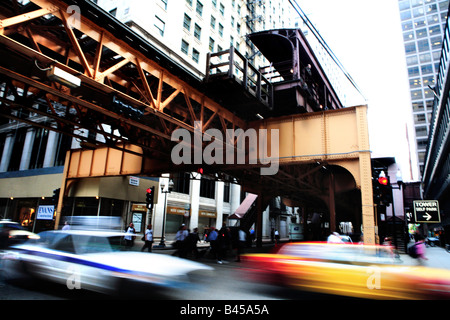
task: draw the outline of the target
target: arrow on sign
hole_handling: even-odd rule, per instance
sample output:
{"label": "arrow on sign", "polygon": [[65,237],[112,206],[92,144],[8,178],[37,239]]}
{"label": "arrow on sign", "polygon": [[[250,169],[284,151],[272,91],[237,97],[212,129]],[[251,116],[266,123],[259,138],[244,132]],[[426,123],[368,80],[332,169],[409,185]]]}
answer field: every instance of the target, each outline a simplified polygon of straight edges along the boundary
{"label": "arrow on sign", "polygon": [[427,213],[422,217],[426,218],[427,222],[428,221],[433,217],[428,213]]}

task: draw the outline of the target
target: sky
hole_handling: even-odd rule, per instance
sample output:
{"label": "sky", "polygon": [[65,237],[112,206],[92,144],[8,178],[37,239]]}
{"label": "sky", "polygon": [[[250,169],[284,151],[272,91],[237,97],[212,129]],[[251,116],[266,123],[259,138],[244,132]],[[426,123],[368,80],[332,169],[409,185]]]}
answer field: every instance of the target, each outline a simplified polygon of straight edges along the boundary
{"label": "sky", "polygon": [[414,131],[409,88],[400,18],[397,0],[297,0],[298,4],[309,18],[346,70],[354,80],[364,95],[356,104],[368,104],[369,139],[373,157],[395,157],[398,164],[401,169],[404,181],[415,181],[419,180],[417,165],[415,135]]}

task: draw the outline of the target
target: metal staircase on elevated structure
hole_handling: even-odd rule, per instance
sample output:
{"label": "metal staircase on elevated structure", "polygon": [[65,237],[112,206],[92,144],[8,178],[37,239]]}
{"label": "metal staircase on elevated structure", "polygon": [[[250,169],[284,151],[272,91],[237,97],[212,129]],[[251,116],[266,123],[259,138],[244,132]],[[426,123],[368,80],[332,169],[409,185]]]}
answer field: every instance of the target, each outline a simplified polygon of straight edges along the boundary
{"label": "metal staircase on elevated structure", "polygon": [[258,69],[233,47],[228,50],[208,54],[205,82],[207,94],[239,116],[251,121],[260,119],[302,113],[344,108],[342,104],[301,30],[297,29],[279,29],[259,32],[248,35],[248,38],[270,62],[270,66],[265,66]]}

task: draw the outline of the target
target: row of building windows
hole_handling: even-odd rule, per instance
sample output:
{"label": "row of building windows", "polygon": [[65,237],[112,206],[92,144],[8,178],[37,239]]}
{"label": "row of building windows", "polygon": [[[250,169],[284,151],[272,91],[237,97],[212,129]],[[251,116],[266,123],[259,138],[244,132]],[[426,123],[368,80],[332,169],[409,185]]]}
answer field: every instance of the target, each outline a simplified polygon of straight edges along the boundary
{"label": "row of building windows", "polygon": [[[443,22],[446,21],[447,15],[447,11],[443,12],[439,13],[441,14],[435,14],[411,20],[406,20],[406,21],[402,19],[402,28],[403,32],[429,27],[433,25],[439,24],[441,20]],[[439,18],[440,15],[441,19],[440,21]]]}
{"label": "row of building windows", "polygon": [[421,6],[425,8],[427,8],[434,5],[439,5],[440,10],[445,10],[448,5],[448,1],[428,0],[399,0],[399,7],[400,11],[408,10],[412,8],[415,9]]}
{"label": "row of building windows", "polygon": [[[173,191],[178,193],[189,194],[190,190],[191,173],[177,173],[170,176],[174,182],[174,187]],[[200,182],[200,196],[206,198],[215,199],[216,195],[216,181],[206,176],[202,176]],[[227,203],[230,202],[230,183],[225,181],[224,186],[223,197],[223,201]]]}
{"label": "row of building windows", "polygon": [[[49,143],[49,130],[41,128],[29,128],[23,127],[15,130],[11,133],[7,133],[0,134],[0,155],[5,166],[1,171],[13,171],[33,169],[43,168],[45,165],[50,167],[55,166],[60,166],[64,165],[66,151],[71,147],[71,138],[64,135],[58,134],[56,141],[53,141],[51,146],[55,150],[46,150]],[[46,151],[54,155],[50,163],[45,164]],[[9,162],[5,163],[2,157],[9,157]],[[30,149],[25,151],[25,144],[31,145]],[[10,148],[9,154],[4,153],[5,148]]]}

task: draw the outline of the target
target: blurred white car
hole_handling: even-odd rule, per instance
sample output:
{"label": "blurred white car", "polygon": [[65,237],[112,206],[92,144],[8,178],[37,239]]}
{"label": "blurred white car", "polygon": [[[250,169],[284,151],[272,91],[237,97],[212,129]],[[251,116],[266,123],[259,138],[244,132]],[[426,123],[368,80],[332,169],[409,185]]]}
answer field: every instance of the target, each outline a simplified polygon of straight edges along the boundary
{"label": "blurred white car", "polygon": [[22,243],[30,239],[36,239],[38,238],[37,234],[30,232],[25,228],[21,225],[19,223],[7,220],[0,220],[0,236],[4,236],[4,239],[1,239],[0,250],[16,244]]}
{"label": "blurred white car", "polygon": [[70,289],[84,289],[106,293],[118,293],[120,289],[137,287],[141,288],[143,284],[151,287],[176,288],[181,288],[186,285],[191,285],[193,279],[207,278],[208,274],[213,268],[203,264],[163,254],[127,251],[121,251],[121,240],[125,234],[119,232],[87,231],[75,230],[71,231],[46,231],[39,234],[39,239],[34,240],[15,246],[4,255],[4,268],[8,279],[26,275],[38,277],[66,285]]}

